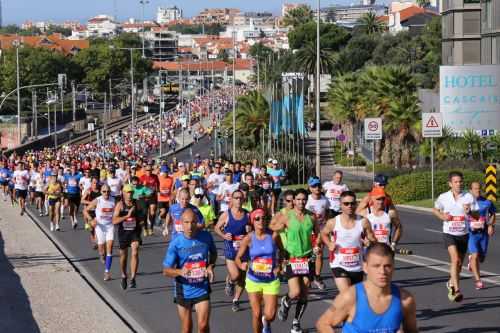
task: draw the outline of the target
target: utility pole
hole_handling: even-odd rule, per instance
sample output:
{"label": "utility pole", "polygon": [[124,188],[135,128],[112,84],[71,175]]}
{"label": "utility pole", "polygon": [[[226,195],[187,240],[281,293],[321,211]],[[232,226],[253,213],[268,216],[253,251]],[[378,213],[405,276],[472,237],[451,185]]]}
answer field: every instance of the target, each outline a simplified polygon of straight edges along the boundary
{"label": "utility pole", "polygon": [[[72,120],[73,118],[73,123],[77,122],[76,121],[76,95],[75,82],[73,81],[71,82],[72,90],[72,101],[73,115]],[[74,124],[73,125],[74,127]]]}
{"label": "utility pole", "polygon": [[145,31],[145,14],[144,16],[145,6],[147,4],[149,4],[149,0],[141,0],[139,1],[142,6],[142,57],[145,58],[145,37],[144,39]]}
{"label": "utility pole", "polygon": [[320,148],[320,0],[317,0],[317,18],[316,33],[317,37],[316,60],[316,87],[315,91],[316,95],[316,139],[316,176],[321,178],[321,171]]}
{"label": "utility pole", "polygon": [[232,144],[233,148],[232,157],[233,162],[236,161],[236,114],[235,107],[236,103],[235,90],[235,64],[237,55],[236,50],[235,36],[234,23],[234,19],[233,21],[233,28],[232,32],[233,42],[233,55],[232,72],[233,70],[232,77],[232,131]]}
{"label": "utility pole", "polygon": [[113,107],[112,92],[112,80],[110,77],[109,82],[109,111],[111,112],[113,111]]}
{"label": "utility pole", "polygon": [[19,60],[19,48],[20,46],[18,41],[17,40],[15,44],[16,50],[16,70],[17,92],[17,109],[18,113],[17,122],[17,130],[18,145],[20,145],[22,136],[21,135],[21,106],[20,85],[20,81]]}

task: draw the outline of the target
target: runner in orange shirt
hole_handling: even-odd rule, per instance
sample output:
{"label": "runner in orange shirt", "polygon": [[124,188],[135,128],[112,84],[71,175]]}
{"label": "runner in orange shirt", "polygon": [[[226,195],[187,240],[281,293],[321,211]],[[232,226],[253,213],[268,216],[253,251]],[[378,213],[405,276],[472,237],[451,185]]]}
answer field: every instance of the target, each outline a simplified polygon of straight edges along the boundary
{"label": "runner in orange shirt", "polygon": [[173,178],[168,175],[168,167],[165,165],[163,165],[160,170],[159,179],[158,205],[159,211],[159,216],[161,220],[165,220],[172,198],[173,182]]}

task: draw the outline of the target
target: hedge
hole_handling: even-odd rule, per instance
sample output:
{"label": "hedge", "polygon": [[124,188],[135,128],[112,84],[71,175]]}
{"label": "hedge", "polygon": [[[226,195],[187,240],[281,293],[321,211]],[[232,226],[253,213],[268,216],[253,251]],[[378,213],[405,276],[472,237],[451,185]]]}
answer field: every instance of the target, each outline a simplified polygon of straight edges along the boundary
{"label": "hedge", "polygon": [[[431,174],[429,170],[424,172],[416,172],[391,178],[387,187],[387,191],[391,196],[395,203],[404,203],[412,201],[428,199],[431,197]],[[448,173],[452,170],[435,171],[435,198],[440,194],[449,190],[448,181]],[[460,170],[464,175],[464,187],[467,188],[472,181],[484,181],[484,174],[478,171]]]}

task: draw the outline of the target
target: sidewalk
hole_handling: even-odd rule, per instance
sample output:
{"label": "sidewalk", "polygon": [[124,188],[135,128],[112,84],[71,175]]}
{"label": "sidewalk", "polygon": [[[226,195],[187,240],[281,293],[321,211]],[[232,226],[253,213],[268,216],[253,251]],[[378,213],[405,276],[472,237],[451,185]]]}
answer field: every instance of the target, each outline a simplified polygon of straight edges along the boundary
{"label": "sidewalk", "polygon": [[18,205],[14,207],[0,199],[0,268],[0,332],[82,332],[86,331],[105,332],[132,332],[121,320],[99,297],[79,275],[53,244],[27,216],[20,217]]}

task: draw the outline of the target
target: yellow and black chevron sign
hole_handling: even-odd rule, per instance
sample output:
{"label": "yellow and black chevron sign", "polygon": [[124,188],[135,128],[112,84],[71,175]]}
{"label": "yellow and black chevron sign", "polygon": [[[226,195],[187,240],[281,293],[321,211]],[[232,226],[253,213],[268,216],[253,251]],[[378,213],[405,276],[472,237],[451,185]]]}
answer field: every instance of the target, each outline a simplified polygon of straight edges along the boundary
{"label": "yellow and black chevron sign", "polygon": [[496,165],[492,164],[491,164],[486,167],[485,174],[485,191],[486,197],[488,200],[495,201],[497,200],[497,172]]}

